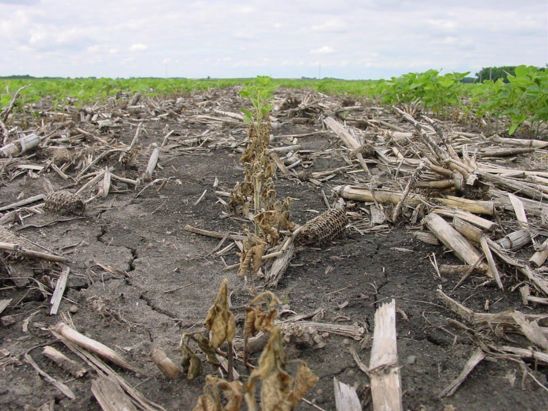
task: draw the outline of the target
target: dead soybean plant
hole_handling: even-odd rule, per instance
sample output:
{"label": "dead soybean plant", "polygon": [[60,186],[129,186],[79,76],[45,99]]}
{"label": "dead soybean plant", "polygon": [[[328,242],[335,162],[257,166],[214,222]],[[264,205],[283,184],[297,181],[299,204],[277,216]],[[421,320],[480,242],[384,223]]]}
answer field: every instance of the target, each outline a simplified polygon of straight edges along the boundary
{"label": "dead soybean plant", "polygon": [[[201,371],[200,359],[189,346],[191,342],[197,344],[209,363],[217,367],[223,366],[221,360],[226,354],[227,360],[227,380],[211,375],[207,375],[203,393],[198,399],[192,411],[241,411],[244,401],[249,411],[258,411],[256,390],[260,383],[260,410],[265,411],[291,411],[304,397],[307,392],[317,383],[318,379],[304,362],[300,363],[293,377],[286,370],[287,361],[280,327],[275,324],[277,317],[279,300],[272,292],[266,291],[256,296],[246,308],[246,315],[243,329],[244,339],[244,364],[253,369],[246,381],[232,380],[239,375],[234,368],[232,343],[237,333],[235,318],[229,307],[228,298],[228,280],[224,278],[213,304],[209,309],[205,322],[206,327],[209,331],[207,335],[200,332],[182,335],[181,350],[183,354],[183,366],[186,370],[188,380],[197,377]],[[247,348],[247,340],[260,332],[268,336],[268,342],[263,350],[256,367],[248,363]],[[228,352],[225,354],[218,349],[226,342]]]}
{"label": "dead soybean plant", "polygon": [[207,336],[199,332],[189,334],[183,333],[181,340],[180,347],[182,355],[182,365],[187,374],[187,378],[191,380],[197,377],[201,372],[201,361],[191,348],[190,343],[194,342],[205,355],[209,363],[215,366],[221,366],[221,359],[216,351],[226,342],[227,348],[227,362],[226,369],[229,380],[233,380],[233,349],[232,344],[236,330],[236,325],[234,315],[229,309],[228,296],[228,280],[225,278],[221,284],[217,295],[213,304],[208,311],[205,321],[205,325],[208,331]]}
{"label": "dead soybean plant", "polygon": [[276,165],[268,152],[270,137],[270,115],[271,107],[269,103],[275,87],[269,77],[258,77],[254,82],[243,89],[241,95],[249,100],[251,106],[251,110],[244,110],[246,121],[248,125],[248,142],[245,150],[240,160],[244,169],[244,181],[237,183],[231,195],[230,206],[236,212],[251,220],[254,226],[254,233],[248,233],[247,238],[244,242],[240,263],[239,275],[246,277],[255,275],[260,269],[262,264],[262,258],[269,246],[273,247],[279,244],[282,230],[292,230],[294,226],[289,217],[289,199],[278,200],[273,180],[275,175]]}

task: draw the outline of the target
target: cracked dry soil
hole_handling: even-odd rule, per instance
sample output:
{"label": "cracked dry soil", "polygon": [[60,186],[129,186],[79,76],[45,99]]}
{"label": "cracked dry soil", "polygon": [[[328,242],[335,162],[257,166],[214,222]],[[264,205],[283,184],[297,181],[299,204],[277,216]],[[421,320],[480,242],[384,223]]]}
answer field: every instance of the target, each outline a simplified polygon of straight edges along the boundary
{"label": "cracked dry soil", "polygon": [[[223,276],[229,277],[237,319],[242,321],[246,297],[240,291],[242,284],[233,271],[225,272],[222,261],[209,255],[219,241],[185,232],[184,224],[215,230],[238,230],[240,222],[220,217],[224,207],[217,201],[212,185],[216,176],[222,190],[230,190],[241,177],[237,153],[223,149],[212,151],[202,151],[170,158],[157,177],[176,177],[159,191],[153,186],[136,199],[133,192],[114,194],[93,203],[84,218],[40,227],[48,216],[39,214],[21,234],[69,257],[71,272],[61,311],[77,308],[71,315],[78,330],[124,353],[127,358],[146,369],[148,376],[139,377],[118,369],[121,374],[147,397],[170,410],[190,410],[202,391],[204,375],[191,382],[185,380],[169,381],[161,375],[149,358],[151,346],[159,345],[173,358],[179,358],[177,347],[182,330],[201,324]],[[452,287],[458,278],[437,278],[427,256],[434,252],[439,263],[456,261],[439,247],[428,246],[415,240],[403,228],[384,233],[360,235],[353,230],[321,249],[303,248],[297,254],[276,291],[282,301],[298,313],[308,313],[320,308],[325,312],[324,321],[365,325],[369,337],[360,342],[330,335],[324,348],[287,346],[289,357],[304,359],[321,379],[307,397],[326,410],[334,410],[332,377],[355,386],[369,410],[367,376],[358,369],[349,352],[350,347],[356,347],[364,363],[368,364],[374,313],[378,303],[396,298],[398,308],[397,327],[404,405],[407,410],[449,410],[451,405],[458,410],[548,410],[546,394],[528,378],[522,387],[520,367],[508,362],[482,361],[453,397],[439,400],[438,393],[458,375],[475,347],[474,342],[462,329],[452,329],[446,320],[454,316],[436,301],[435,293],[437,286]],[[100,410],[91,392],[89,378],[72,379],[42,357],[38,348],[30,353],[42,368],[71,387],[78,397],[73,401],[67,400],[25,363],[4,364],[0,377],[0,408],[6,410],[35,409],[53,397],[57,409],[78,410]],[[56,323],[59,318],[46,315],[48,303],[30,280],[24,287],[0,289],[0,298],[13,298],[17,304],[8,312],[16,320],[12,325],[0,328],[1,348],[17,356],[38,345],[53,342],[48,327]],[[292,217],[301,224],[324,208],[321,190],[311,185],[280,179],[277,183],[279,196],[293,196]],[[481,312],[486,299],[491,299],[493,312],[521,305],[515,294],[500,293],[492,287],[476,287],[482,279],[468,282],[456,292],[456,299]],[[36,181],[29,179],[3,187],[5,202],[13,201],[19,193],[33,194],[41,191]],[[325,148],[331,144],[326,136],[303,141],[305,149]],[[25,268],[46,282],[47,269],[38,262]],[[147,144],[161,139],[160,131],[146,135]],[[31,315],[28,332],[23,332],[21,323]],[[198,206],[193,205],[206,188],[208,192]],[[226,257],[227,264],[236,263],[237,256]],[[299,410],[312,410],[312,406],[302,403]],[[338,167],[336,160],[321,167]]]}

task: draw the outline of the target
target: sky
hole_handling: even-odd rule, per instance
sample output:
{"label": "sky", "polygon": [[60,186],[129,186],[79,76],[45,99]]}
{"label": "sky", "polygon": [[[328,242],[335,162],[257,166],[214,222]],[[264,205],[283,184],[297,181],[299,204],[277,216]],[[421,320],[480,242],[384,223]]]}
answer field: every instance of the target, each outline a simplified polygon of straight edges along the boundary
{"label": "sky", "polygon": [[518,0],[426,0],[422,1],[370,0],[264,0],[249,1],[227,0],[192,1],[160,0],[0,0],[0,75],[27,74],[35,76],[95,77],[133,77],[142,76],[203,78],[208,77],[249,77],[260,75],[279,77],[332,77],[354,79],[384,78],[434,68],[444,72],[467,71],[473,73],[486,66],[523,64],[545,66],[548,62],[548,1]]}

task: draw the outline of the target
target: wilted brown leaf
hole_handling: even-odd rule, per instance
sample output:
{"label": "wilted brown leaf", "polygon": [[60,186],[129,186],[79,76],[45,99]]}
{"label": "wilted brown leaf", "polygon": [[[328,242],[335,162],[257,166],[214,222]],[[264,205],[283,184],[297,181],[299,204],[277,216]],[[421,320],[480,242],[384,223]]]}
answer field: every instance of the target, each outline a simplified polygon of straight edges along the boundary
{"label": "wilted brown leaf", "polygon": [[209,341],[212,348],[215,349],[219,348],[225,341],[231,344],[235,335],[236,325],[233,313],[230,311],[228,303],[228,280],[225,278],[222,282],[213,305],[209,309],[205,322],[205,324],[210,333]]}
{"label": "wilted brown leaf", "polygon": [[283,345],[280,328],[274,325],[271,329],[270,338],[260,357],[258,366],[251,374],[247,382],[245,399],[249,409],[256,410],[255,395],[255,387],[258,380],[261,380],[261,411],[291,411],[294,407],[316,383],[318,379],[305,364],[301,364],[294,380],[285,370],[285,354],[283,350]]}
{"label": "wilted brown leaf", "polygon": [[289,402],[294,406],[300,402],[304,397],[309,390],[317,383],[319,379],[304,362],[300,364],[295,377],[293,386],[291,392],[289,396]]}
{"label": "wilted brown leaf", "polygon": [[[238,381],[228,382],[227,381],[211,375],[206,376],[206,384],[204,387],[204,394],[200,396],[193,410],[194,411],[240,411],[243,399],[243,387],[242,383]],[[227,402],[226,403],[223,407],[223,402]],[[223,394],[225,401],[223,401]]]}
{"label": "wilted brown leaf", "polygon": [[181,363],[184,370],[186,371],[188,380],[192,380],[198,376],[201,372],[201,364],[200,360],[192,351],[188,345],[186,341],[189,336],[183,336],[183,340],[180,347],[182,355]]}
{"label": "wilted brown leaf", "polygon": [[242,254],[240,260],[240,265],[238,275],[243,276],[250,274],[252,275],[258,272],[262,264],[262,258],[265,252],[266,243],[258,237],[250,233],[244,241]]}
{"label": "wilted brown leaf", "polygon": [[255,297],[250,303],[246,310],[246,316],[244,328],[244,333],[247,337],[254,336],[258,331],[268,332],[272,328],[274,321],[277,317],[277,307],[280,303],[279,299],[270,291],[266,291]]}
{"label": "wilted brown leaf", "polygon": [[272,373],[264,379],[262,380],[261,391],[261,411],[292,411],[292,405],[289,400],[290,388],[292,381],[292,377],[283,370],[279,370]]}
{"label": "wilted brown leaf", "polygon": [[206,395],[201,395],[198,399],[196,404],[192,411],[217,411],[221,408],[218,408],[216,403],[209,397]]}
{"label": "wilted brown leaf", "polygon": [[201,334],[197,333],[192,335],[192,339],[197,343],[201,351],[206,355],[207,361],[211,364],[216,366],[220,365],[216,353],[215,348],[211,347],[209,339],[205,336]]}

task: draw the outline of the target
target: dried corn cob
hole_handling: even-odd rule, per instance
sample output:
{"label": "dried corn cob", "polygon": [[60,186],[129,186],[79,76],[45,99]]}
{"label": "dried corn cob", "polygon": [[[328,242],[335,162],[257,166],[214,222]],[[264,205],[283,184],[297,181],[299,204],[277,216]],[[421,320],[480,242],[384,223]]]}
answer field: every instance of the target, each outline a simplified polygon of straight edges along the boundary
{"label": "dried corn cob", "polygon": [[305,224],[296,235],[295,241],[297,244],[308,245],[324,243],[339,236],[344,230],[348,223],[348,219],[344,208],[333,208],[319,215]]}
{"label": "dried corn cob", "polygon": [[68,191],[62,190],[61,191],[53,192],[47,195],[45,199],[44,198],[45,203],[44,208],[49,211],[60,214],[67,214],[82,215],[85,210],[85,205],[79,196]]}
{"label": "dried corn cob", "polygon": [[52,148],[50,151],[52,161],[57,165],[62,165],[62,164],[71,162],[74,160],[73,155],[67,148],[63,147],[58,147],[60,148]]}
{"label": "dried corn cob", "polygon": [[141,147],[137,145],[136,145],[132,147],[127,151],[122,153],[119,160],[125,168],[128,168],[135,167],[137,159],[141,152]]}

